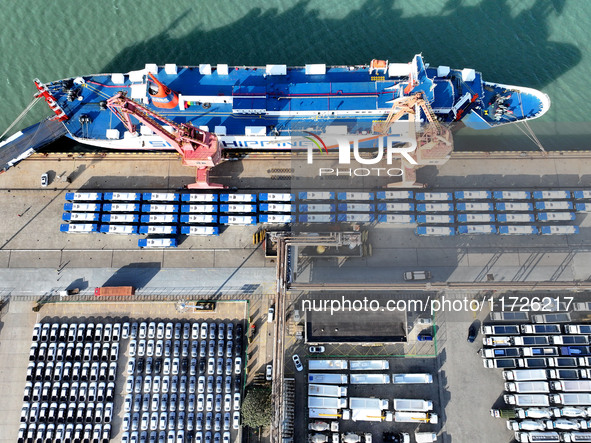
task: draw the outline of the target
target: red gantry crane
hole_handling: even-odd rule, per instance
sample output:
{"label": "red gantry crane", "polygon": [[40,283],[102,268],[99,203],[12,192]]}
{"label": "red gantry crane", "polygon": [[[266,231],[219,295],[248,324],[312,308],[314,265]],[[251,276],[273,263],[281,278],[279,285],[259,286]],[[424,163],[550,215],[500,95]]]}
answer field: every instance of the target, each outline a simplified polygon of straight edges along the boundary
{"label": "red gantry crane", "polygon": [[[136,125],[130,120],[133,115],[139,122],[145,125],[176,149],[182,158],[183,165],[196,167],[196,182],[187,186],[190,189],[201,189],[222,188],[224,185],[209,183],[209,170],[221,162],[221,150],[217,138],[214,133],[207,132],[195,127],[188,123],[179,124],[172,121],[137,102],[127,97],[126,92],[120,91],[114,96],[107,100],[107,106],[123,123],[131,134],[136,132]],[[167,130],[162,124],[172,127],[173,131]]]}

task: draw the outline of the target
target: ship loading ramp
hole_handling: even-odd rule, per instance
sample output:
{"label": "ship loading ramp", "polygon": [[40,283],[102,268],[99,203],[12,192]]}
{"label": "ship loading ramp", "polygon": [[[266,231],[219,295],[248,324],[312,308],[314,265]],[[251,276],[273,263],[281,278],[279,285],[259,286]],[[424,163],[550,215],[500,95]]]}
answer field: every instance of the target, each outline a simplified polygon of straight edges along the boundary
{"label": "ship loading ramp", "polygon": [[0,143],[0,173],[5,171],[22,160],[28,157],[43,147],[59,139],[68,132],[62,122],[54,119],[46,119],[16,133],[4,141]]}

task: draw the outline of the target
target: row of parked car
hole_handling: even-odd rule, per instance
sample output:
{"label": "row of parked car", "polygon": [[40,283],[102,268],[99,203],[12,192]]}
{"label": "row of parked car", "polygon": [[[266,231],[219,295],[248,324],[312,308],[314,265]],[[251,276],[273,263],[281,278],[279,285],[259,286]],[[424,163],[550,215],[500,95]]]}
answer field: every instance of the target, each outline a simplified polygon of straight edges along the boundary
{"label": "row of parked car", "polygon": [[62,342],[56,343],[41,343],[33,342],[30,349],[29,357],[29,361],[116,361],[118,357],[119,347],[119,343],[102,342],[90,342],[66,343]]}
{"label": "row of parked car", "polygon": [[81,323],[38,323],[34,325],[32,340],[34,342],[47,342],[51,343],[62,342],[101,342],[106,341],[118,342],[122,336],[122,327],[121,323]]}
{"label": "row of parked car", "polygon": [[238,430],[239,426],[240,415],[239,411],[228,411],[224,413],[220,412],[215,413],[211,411],[205,413],[201,412],[173,411],[169,412],[163,411],[162,412],[126,413],[123,418],[122,425],[122,429],[124,432],[141,430],[145,431],[149,430],[153,431],[176,430],[199,431],[206,430],[225,431],[229,431],[231,427]]}
{"label": "row of parked car", "polygon": [[71,381],[75,382],[80,381],[110,381],[114,382],[117,374],[117,361],[108,362],[59,362],[30,362],[27,368],[26,377],[26,382],[46,382]]}
{"label": "row of parked car", "polygon": [[223,376],[219,374],[216,378],[212,375],[207,376],[207,380],[204,375],[197,376],[193,375],[188,376],[184,375],[179,376],[175,375],[171,376],[147,375],[144,377],[138,375],[135,377],[128,377],[126,384],[127,395],[131,395],[134,391],[136,394],[143,393],[183,393],[187,392],[191,394],[196,392],[200,394],[205,392],[206,388],[208,393],[213,393],[214,389],[214,380],[216,393],[222,393],[223,390],[227,394],[231,393],[233,384],[235,393],[240,393],[242,376],[237,375],[232,383],[233,376],[229,375]]}
{"label": "row of parked car", "polygon": [[[222,403],[224,411],[236,410],[240,410],[240,406],[241,396],[240,392],[222,394],[204,393],[199,394],[182,392],[178,393],[175,392],[170,394],[166,393],[161,394],[157,393],[152,394],[152,411],[160,410],[163,411],[169,410],[173,412],[177,410],[182,411],[188,410],[190,413],[196,410],[199,412],[216,410],[216,412],[222,411]],[[142,396],[139,391],[135,394],[135,398],[132,398],[132,394],[127,394],[124,402],[126,411],[132,410],[132,400],[138,405],[141,401],[145,404],[149,403],[150,399],[150,393],[147,389]],[[148,410],[145,406],[142,410]],[[134,407],[136,410],[140,408]]]}
{"label": "row of parked car", "polygon": [[207,356],[212,357],[216,355],[219,357],[225,356],[229,358],[234,354],[241,355],[242,351],[242,345],[241,340],[234,341],[230,339],[226,340],[220,338],[216,343],[216,339],[188,340],[150,339],[145,340],[143,339],[137,340],[131,339],[129,349],[129,354],[132,358],[136,356],[142,357],[146,356],[151,357],[155,356],[160,357],[164,356],[169,357],[190,356],[203,358]]}
{"label": "row of parked car", "polygon": [[141,339],[153,339],[180,340],[199,339],[204,340],[208,338],[212,340],[216,339],[221,340],[233,340],[235,334],[236,340],[241,340],[243,332],[242,325],[237,323],[234,335],[234,323],[225,323],[205,322],[201,323],[197,322],[139,322],[133,323],[123,323],[122,328],[122,338]]}
{"label": "row of parked car", "polygon": [[46,423],[110,423],[113,418],[113,412],[114,404],[112,401],[108,402],[80,401],[78,402],[74,401],[69,403],[65,402],[60,403],[54,402],[50,403],[46,402],[41,403],[37,402],[30,403],[26,402],[22,406],[20,423],[38,423],[42,422]]}
{"label": "row of parked car", "polygon": [[111,435],[111,424],[80,424],[66,423],[57,424],[33,423],[29,425],[21,424],[18,434],[17,443],[109,443]]}
{"label": "row of parked car", "polygon": [[25,386],[23,398],[25,404],[29,402],[59,402],[63,403],[70,402],[103,402],[105,401],[110,402],[114,401],[115,389],[115,382],[104,382],[72,382],[71,384],[68,382],[45,383],[39,382],[27,382]]}
{"label": "row of parked car", "polygon": [[179,430],[177,431],[171,430],[169,431],[150,431],[141,431],[125,432],[122,437],[121,443],[208,443],[230,443],[231,436],[229,431],[212,433],[210,430],[205,432],[199,431],[196,432]]}

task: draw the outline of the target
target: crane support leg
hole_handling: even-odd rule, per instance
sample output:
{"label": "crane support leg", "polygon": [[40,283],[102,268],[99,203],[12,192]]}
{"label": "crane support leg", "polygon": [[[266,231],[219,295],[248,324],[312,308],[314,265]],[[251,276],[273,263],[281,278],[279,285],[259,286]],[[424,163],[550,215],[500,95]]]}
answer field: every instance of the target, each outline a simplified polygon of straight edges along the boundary
{"label": "crane support leg", "polygon": [[210,167],[204,167],[202,168],[196,168],[196,182],[192,184],[187,185],[187,189],[216,189],[225,188],[226,186],[219,184],[209,182],[209,175]]}

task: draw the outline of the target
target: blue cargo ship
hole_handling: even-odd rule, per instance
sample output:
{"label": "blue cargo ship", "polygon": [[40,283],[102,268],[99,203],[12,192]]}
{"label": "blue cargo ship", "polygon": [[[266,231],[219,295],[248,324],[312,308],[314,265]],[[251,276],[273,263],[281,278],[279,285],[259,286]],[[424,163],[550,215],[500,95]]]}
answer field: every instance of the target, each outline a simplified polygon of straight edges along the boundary
{"label": "blue cargo ship", "polygon": [[[160,129],[169,130],[178,124],[187,124],[216,135],[222,149],[235,148],[265,150],[297,149],[308,146],[322,146],[322,137],[330,135],[348,135],[362,137],[377,131],[374,123],[387,120],[406,106],[414,109],[412,118],[418,122],[436,121],[448,123],[460,121],[472,128],[483,129],[540,117],[550,108],[550,99],[545,93],[529,88],[484,81],[480,72],[473,69],[452,69],[446,66],[430,67],[419,54],[409,63],[393,63],[383,60],[373,60],[370,65],[338,66],[312,64],[301,67],[288,67],[284,65],[268,65],[260,67],[230,67],[226,64],[187,66],[146,64],[143,69],[126,73],[111,73],[74,77],[45,84],[35,80],[39,92],[66,127],[69,137],[79,142],[105,148],[132,150],[176,149],[146,122],[133,126],[133,132],[125,122],[114,117],[121,109],[114,109],[109,101],[121,91],[125,96],[161,117]],[[407,112],[400,120],[411,118]]]}

